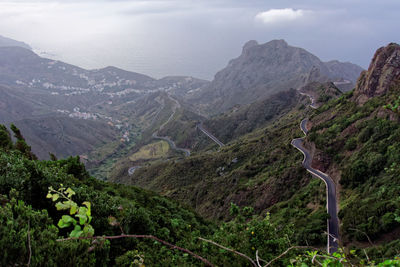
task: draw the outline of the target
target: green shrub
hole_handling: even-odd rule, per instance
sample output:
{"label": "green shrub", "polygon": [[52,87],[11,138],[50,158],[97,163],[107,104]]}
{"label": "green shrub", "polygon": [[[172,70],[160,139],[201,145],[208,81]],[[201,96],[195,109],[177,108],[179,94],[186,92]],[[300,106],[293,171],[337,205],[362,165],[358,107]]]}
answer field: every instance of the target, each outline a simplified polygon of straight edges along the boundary
{"label": "green shrub", "polygon": [[343,186],[353,188],[362,183],[369,178],[370,174],[369,175],[368,165],[365,161],[361,160],[356,160],[347,167],[344,171],[341,178],[340,182]]}
{"label": "green shrub", "polygon": [[350,138],[346,141],[345,145],[345,149],[347,150],[352,151],[357,147],[357,142],[355,138],[353,137],[351,138]]}

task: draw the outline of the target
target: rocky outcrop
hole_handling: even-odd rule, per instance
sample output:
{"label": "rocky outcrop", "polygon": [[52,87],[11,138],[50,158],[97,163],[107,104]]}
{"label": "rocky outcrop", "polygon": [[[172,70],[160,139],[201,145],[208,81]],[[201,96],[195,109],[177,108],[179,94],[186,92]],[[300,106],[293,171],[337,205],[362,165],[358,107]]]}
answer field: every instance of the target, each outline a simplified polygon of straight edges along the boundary
{"label": "rocky outcrop", "polygon": [[400,80],[400,45],[393,43],[391,43],[385,47],[382,47],[377,50],[367,71],[363,71],[358,79],[354,95],[355,99],[358,104],[363,104],[371,97],[383,95],[390,89],[393,83]]}

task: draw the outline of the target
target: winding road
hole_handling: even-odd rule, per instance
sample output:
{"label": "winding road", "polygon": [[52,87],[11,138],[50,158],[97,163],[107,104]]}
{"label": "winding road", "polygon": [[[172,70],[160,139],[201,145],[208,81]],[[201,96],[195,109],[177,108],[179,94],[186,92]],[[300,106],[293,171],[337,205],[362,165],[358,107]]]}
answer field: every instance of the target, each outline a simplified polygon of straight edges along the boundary
{"label": "winding road", "polygon": [[[318,170],[311,167],[312,158],[309,152],[305,149],[303,145],[304,141],[304,137],[298,138],[292,140],[291,144],[301,152],[304,156],[302,164],[305,169],[314,176],[324,181],[326,185],[327,205],[327,211],[330,217],[327,221],[327,231],[328,235],[327,239],[327,249],[328,253],[332,253],[337,251],[338,247],[339,233],[339,222],[337,214],[337,209],[336,188],[335,184],[331,178],[326,174]],[[308,131],[307,126],[308,119],[306,118],[300,122],[300,128],[306,136]],[[309,96],[312,102],[312,106],[314,103],[313,98]],[[314,109],[316,107],[310,106]]]}
{"label": "winding road", "polygon": [[181,148],[177,147],[175,143],[167,136],[158,136],[156,131],[152,135],[152,137],[156,139],[160,139],[165,141],[168,142],[168,143],[171,148],[171,149],[182,152],[186,155],[184,156],[190,156],[190,151],[189,149]]}
{"label": "winding road", "polygon": [[[159,136],[158,133],[161,130],[169,123],[174,116],[176,112],[177,109],[181,107],[180,103],[175,99],[173,98],[168,94],[168,98],[172,101],[176,103],[175,104],[172,109],[173,111],[169,118],[160,126],[158,130],[157,130],[152,134],[152,138],[166,141],[169,145],[171,149],[182,152],[184,153],[186,157],[190,156],[191,153],[189,149],[181,148],[177,147],[174,141],[173,141],[167,136]],[[133,166],[128,169],[128,173],[129,175],[133,175],[134,171],[137,169],[141,167],[142,166]],[[163,108],[164,107],[160,108],[156,115],[157,117],[159,113],[160,113]]]}
{"label": "winding road", "polygon": [[300,92],[299,91],[300,95],[304,95],[309,97],[311,102],[311,104],[309,106],[314,109],[317,109],[318,107],[316,104],[315,98],[314,97],[310,95],[305,93]]}
{"label": "winding road", "polygon": [[221,141],[219,141],[216,137],[206,130],[204,128],[202,124],[203,123],[198,123],[196,126],[196,127],[211,139],[221,147],[225,146],[224,145]]}
{"label": "winding road", "polygon": [[181,148],[177,147],[174,141],[173,141],[167,136],[158,136],[158,132],[164,128],[171,120],[174,116],[176,112],[177,109],[181,107],[180,103],[175,99],[173,98],[168,94],[168,98],[172,101],[176,103],[175,104],[173,108],[173,111],[169,118],[160,126],[158,130],[155,131],[152,135],[152,137],[156,139],[160,139],[165,141],[168,142],[168,143],[171,148],[171,149],[182,152],[186,155],[184,156],[190,156],[190,151],[189,149]]}

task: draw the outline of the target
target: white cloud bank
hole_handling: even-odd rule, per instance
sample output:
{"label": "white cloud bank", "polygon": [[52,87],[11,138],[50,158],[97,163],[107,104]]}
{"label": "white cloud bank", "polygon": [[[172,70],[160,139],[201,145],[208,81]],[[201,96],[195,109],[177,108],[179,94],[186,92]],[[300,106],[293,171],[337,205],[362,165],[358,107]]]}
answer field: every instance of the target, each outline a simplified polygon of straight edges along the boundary
{"label": "white cloud bank", "polygon": [[285,8],[283,9],[271,9],[267,11],[258,13],[255,17],[256,21],[259,21],[265,24],[273,24],[290,22],[298,20],[304,18],[307,13],[311,13],[312,12],[308,10],[298,9],[297,10],[290,8]]}

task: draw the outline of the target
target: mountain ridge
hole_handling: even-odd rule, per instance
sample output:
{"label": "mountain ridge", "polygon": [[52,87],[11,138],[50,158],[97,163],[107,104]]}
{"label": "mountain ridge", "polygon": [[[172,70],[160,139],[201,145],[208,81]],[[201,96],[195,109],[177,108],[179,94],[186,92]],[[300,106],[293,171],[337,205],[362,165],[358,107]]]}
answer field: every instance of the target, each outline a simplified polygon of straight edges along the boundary
{"label": "mountain ridge", "polygon": [[[362,68],[354,64],[335,61],[323,62],[317,57],[304,49],[288,45],[286,41],[282,40],[273,40],[264,44],[259,44],[255,41],[250,41],[245,44],[239,57],[231,60],[226,67],[217,73],[211,83],[198,93],[192,96],[193,101],[199,101],[202,103],[212,102],[207,106],[212,109],[217,113],[228,109],[236,104],[247,104],[274,93],[292,88],[297,88],[304,85],[306,80],[313,68],[316,68],[321,73],[320,77],[324,80],[339,81],[350,79],[350,83],[354,83],[359,75],[357,70],[362,71]],[[349,70],[344,72],[343,68]]]}
{"label": "mountain ridge", "polygon": [[10,46],[20,47],[31,50],[33,49],[27,44],[23,42],[17,41],[10,38],[5,37],[0,35],[0,47],[12,47]]}

